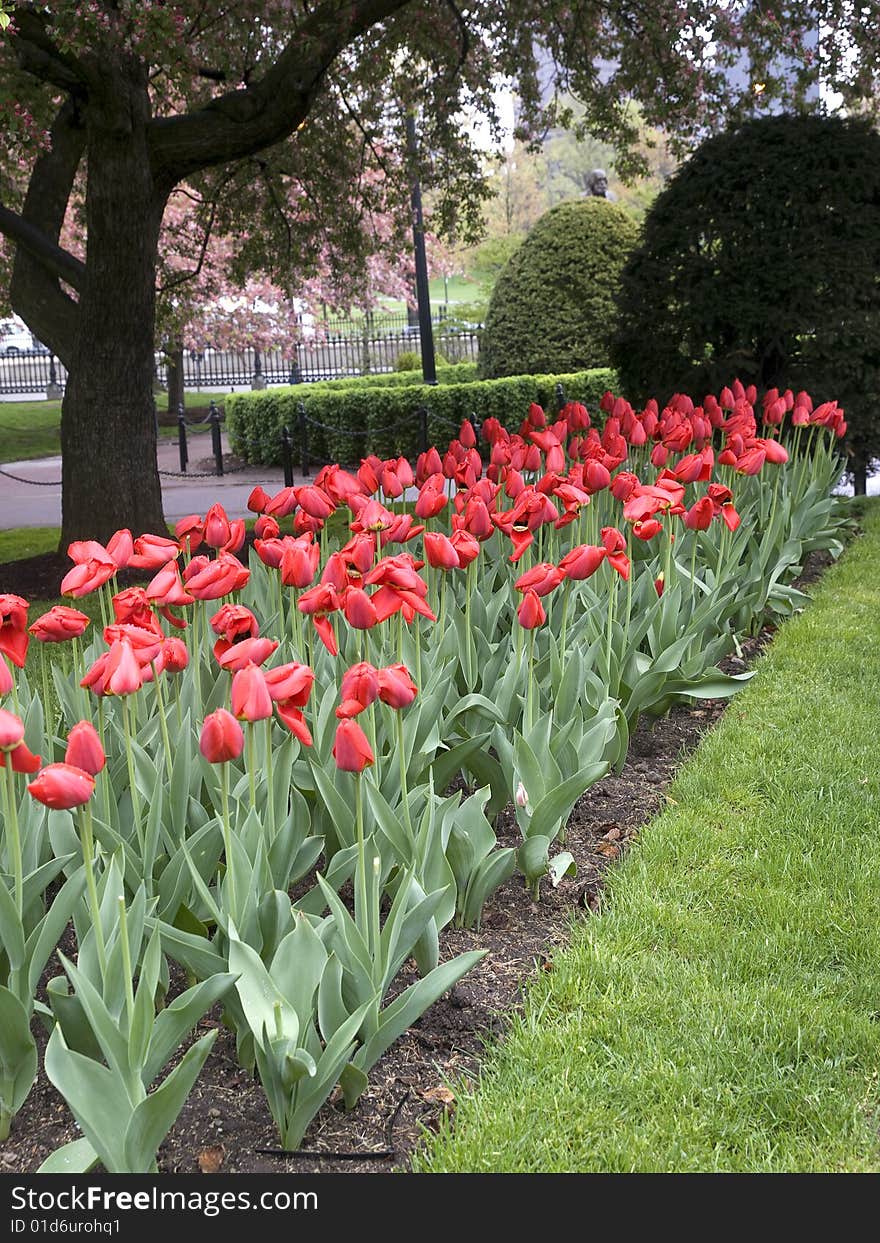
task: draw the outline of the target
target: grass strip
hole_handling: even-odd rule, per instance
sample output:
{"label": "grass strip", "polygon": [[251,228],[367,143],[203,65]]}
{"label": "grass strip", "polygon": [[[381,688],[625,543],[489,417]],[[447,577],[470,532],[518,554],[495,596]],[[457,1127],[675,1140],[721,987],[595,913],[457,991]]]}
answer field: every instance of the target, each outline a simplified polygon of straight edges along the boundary
{"label": "grass strip", "polygon": [[681,770],[669,792],[668,808],[651,823],[626,861],[609,876],[605,913],[577,927],[572,944],[530,983],[524,1009],[503,1041],[488,1052],[479,1086],[460,1093],[454,1121],[418,1157],[415,1168],[436,1171],[878,1171],[878,1115],[880,1052],[880,770],[877,748],[880,694],[880,506],[868,503],[864,533],[818,586],[812,606],[783,627],[759,665],[759,674]]}

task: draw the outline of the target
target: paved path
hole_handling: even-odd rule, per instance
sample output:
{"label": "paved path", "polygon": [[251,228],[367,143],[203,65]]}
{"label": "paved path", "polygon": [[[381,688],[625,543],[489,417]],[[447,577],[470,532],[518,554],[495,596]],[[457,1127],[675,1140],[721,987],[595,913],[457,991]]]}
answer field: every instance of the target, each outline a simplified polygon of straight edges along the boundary
{"label": "paved path", "polygon": [[[61,457],[2,464],[2,469],[35,483],[23,483],[0,474],[0,529],[27,526],[58,526],[61,520]],[[246,501],[254,485],[260,482],[270,493],[284,486],[281,468],[255,467],[221,477],[193,478],[162,477],[162,493],[166,518],[172,522],[190,513],[203,513],[216,500],[221,500],[231,517],[247,517]],[[190,459],[189,469],[192,474],[213,469],[212,459],[204,460],[202,456],[210,451],[210,438],[191,436],[189,440]],[[176,441],[160,441],[157,458],[160,471],[180,471]],[[57,486],[33,486],[38,482],[44,484],[51,482]],[[302,478],[295,475],[295,482],[302,482]],[[229,450],[224,437],[224,450]]]}

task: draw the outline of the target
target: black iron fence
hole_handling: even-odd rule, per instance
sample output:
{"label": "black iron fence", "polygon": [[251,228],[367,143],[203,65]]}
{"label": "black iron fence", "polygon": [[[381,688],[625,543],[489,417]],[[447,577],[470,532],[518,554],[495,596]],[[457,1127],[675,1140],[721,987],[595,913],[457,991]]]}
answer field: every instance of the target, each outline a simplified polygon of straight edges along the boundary
{"label": "black iron fence", "polygon": [[[420,354],[419,328],[408,324],[403,316],[364,317],[362,322],[347,322],[345,333],[333,333],[322,320],[304,328],[304,337],[294,349],[188,350],[183,355],[184,388],[221,391],[314,381],[395,371],[402,353]],[[61,397],[67,377],[66,369],[49,353],[30,352],[0,357],[0,393]],[[479,325],[463,325],[441,315],[434,323],[434,351],[449,363],[476,362],[479,346]],[[156,382],[160,387],[166,387],[168,358],[159,352],[156,357]]]}

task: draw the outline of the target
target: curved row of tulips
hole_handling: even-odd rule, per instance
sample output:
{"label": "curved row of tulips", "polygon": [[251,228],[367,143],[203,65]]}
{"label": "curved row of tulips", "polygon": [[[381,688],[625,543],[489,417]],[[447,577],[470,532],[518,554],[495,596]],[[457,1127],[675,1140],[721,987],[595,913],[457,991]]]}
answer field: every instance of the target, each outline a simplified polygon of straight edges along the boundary
{"label": "curved row of tulips", "polygon": [[[188,1042],[204,1012],[220,1002],[243,1066],[257,1071],[284,1146],[293,1150],[337,1083],[352,1107],[376,1061],[412,1022],[480,959],[478,951],[441,962],[439,933],[449,922],[475,926],[493,891],[518,868],[535,896],[575,868],[563,839],[576,799],[626,756],[629,734],[641,714],[662,714],[675,700],[730,695],[746,678],[722,675],[715,665],[769,610],[785,615],[803,598],[789,584],[807,551],[840,548],[830,487],[839,469],[834,443],[846,427],[836,403],[815,407],[806,394],[757,394],[738,385],[696,406],[682,395],[639,411],[606,394],[601,432],[583,406],[571,402],[552,419],[534,405],[515,434],[489,419],[480,442],[468,422],[444,454],[432,448],[417,461],[366,459],[355,475],[330,465],[308,486],[251,494],[256,539],[244,563],[245,526],[217,506],[177,523],[176,538],[118,532],[107,544],[76,542],[61,594],[97,597],[102,633],[79,608],[59,605],[29,625],[27,602],[0,595],[0,748],[4,789],[0,911],[0,1123],[5,1134],[37,1075],[34,1017],[50,1032],[44,1070],[71,1107],[83,1137],[52,1154],[45,1170],[149,1171],[209,1052],[215,1032]],[[40,977],[71,920],[78,950],[39,992]],[[512,804],[521,835],[519,849],[499,847],[492,824]],[[122,569],[151,575],[146,585],[117,590]],[[40,657],[24,668],[31,637]],[[397,981],[411,958],[419,972]]]}

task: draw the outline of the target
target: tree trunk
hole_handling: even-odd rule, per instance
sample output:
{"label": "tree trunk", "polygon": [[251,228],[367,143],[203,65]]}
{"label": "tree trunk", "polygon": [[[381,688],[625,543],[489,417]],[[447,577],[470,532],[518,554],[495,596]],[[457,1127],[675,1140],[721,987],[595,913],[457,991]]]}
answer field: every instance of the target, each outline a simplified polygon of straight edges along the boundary
{"label": "tree trunk", "polygon": [[867,493],[867,468],[865,462],[858,459],[854,461],[852,468],[854,492],[854,496],[865,496]]}
{"label": "tree trunk", "polygon": [[149,111],[145,76],[137,65],[117,65],[112,94],[87,113],[88,178],[86,199],[87,265],[79,300],[77,333],[62,410],[62,548],[72,539],[93,538],[103,541],[119,527],[130,527],[135,536],[147,531],[165,533],[156,455],[156,433],[153,395],[156,256],[164,197],[155,192],[145,134]]}
{"label": "tree trunk", "polygon": [[172,419],[176,419],[180,408],[185,404],[184,363],[183,345],[177,342],[169,345],[167,352],[167,365],[166,369],[167,377],[168,407],[169,415]]}

